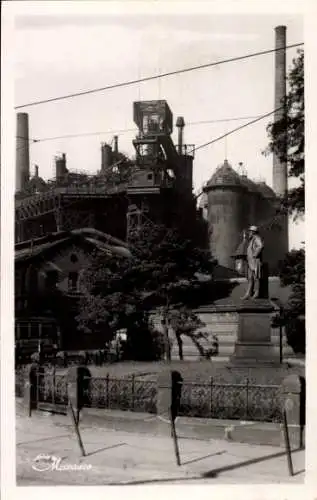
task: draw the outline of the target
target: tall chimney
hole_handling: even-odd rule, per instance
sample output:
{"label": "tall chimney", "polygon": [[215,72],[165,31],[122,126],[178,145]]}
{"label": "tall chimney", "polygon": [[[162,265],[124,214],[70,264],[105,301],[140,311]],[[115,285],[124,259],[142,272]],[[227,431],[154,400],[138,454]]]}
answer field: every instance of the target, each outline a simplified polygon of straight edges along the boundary
{"label": "tall chimney", "polygon": [[18,113],[17,116],[16,153],[16,192],[21,191],[25,189],[26,185],[29,180],[30,174],[29,149],[29,121],[27,113]]}
{"label": "tall chimney", "polygon": [[[284,48],[281,50],[276,50],[275,55],[275,109],[282,108],[275,112],[274,118],[276,122],[285,116],[286,108],[282,105],[286,95],[286,26],[279,26],[275,28],[275,48],[278,49]],[[277,196],[283,197],[287,191],[287,161],[281,161],[275,153],[273,156],[273,188]],[[286,159],[287,148],[286,133],[285,134],[285,139],[282,146],[283,150],[283,155]]]}
{"label": "tall chimney", "polygon": [[184,118],[182,117],[178,117],[176,121],[176,126],[178,129],[178,153],[181,155],[183,151],[183,130],[185,125]]}
{"label": "tall chimney", "polygon": [[63,152],[62,156],[56,156],[55,158],[55,162],[56,180],[58,181],[62,180],[64,176],[65,176],[67,172],[66,163],[66,156]]}
{"label": "tall chimney", "polygon": [[114,144],[113,149],[113,151],[116,155],[118,152],[118,136],[114,136],[113,138]]}
{"label": "tall chimney", "polygon": [[105,143],[101,145],[101,172],[105,172],[110,165],[111,167],[112,161],[112,151],[111,146],[106,143]]}
{"label": "tall chimney", "polygon": [[[284,106],[286,95],[286,26],[279,26],[275,28],[275,48],[281,50],[276,50],[275,55],[275,109],[282,108],[275,112],[275,123],[286,116],[286,106]],[[287,129],[280,147],[284,159],[281,160],[276,154],[273,154],[273,189],[278,197],[284,197],[287,193],[288,186],[287,161]],[[288,214],[286,213],[281,215],[280,222],[280,233],[277,244],[280,254],[280,260],[284,258],[285,254],[289,251],[289,239]]]}

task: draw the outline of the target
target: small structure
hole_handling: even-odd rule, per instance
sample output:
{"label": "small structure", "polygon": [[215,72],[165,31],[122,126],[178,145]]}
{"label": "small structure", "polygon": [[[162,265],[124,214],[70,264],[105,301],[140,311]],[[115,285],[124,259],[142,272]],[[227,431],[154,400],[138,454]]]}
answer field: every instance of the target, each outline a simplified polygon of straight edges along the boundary
{"label": "small structure", "polygon": [[108,257],[114,255],[126,258],[131,256],[127,244],[109,235],[90,228],[69,231],[63,231],[30,241],[16,244],[15,251],[15,332],[16,354],[22,356],[37,351],[49,351],[55,349],[71,349],[100,348],[103,344],[97,333],[87,337],[82,333],[77,331],[77,325],[75,319],[78,303],[82,293],[81,282],[82,273],[90,263],[94,252],[99,252],[105,256],[105,265]]}

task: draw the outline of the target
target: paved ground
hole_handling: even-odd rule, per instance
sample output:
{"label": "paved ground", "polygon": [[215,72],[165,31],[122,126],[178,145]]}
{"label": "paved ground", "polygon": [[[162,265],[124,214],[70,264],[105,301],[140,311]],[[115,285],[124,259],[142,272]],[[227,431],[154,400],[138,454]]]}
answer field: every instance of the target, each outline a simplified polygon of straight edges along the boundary
{"label": "paved ground", "polygon": [[[17,431],[16,439],[17,445],[17,482],[19,486],[34,485],[88,485],[172,483],[177,484],[187,483],[214,484],[279,483],[302,483],[304,479],[304,451],[293,452],[294,477],[289,477],[286,458],[283,448],[234,443],[224,440],[180,439],[179,444],[181,459],[181,467],[176,465],[173,443],[169,436],[151,436],[138,432],[128,432],[122,429],[118,430],[97,427],[83,426],[81,433],[87,456],[82,457],[75,434],[68,417],[48,414],[35,415],[30,418],[24,416],[18,411],[16,423]],[[61,461],[54,470],[47,459],[35,462],[36,456],[41,455],[60,457]]]}

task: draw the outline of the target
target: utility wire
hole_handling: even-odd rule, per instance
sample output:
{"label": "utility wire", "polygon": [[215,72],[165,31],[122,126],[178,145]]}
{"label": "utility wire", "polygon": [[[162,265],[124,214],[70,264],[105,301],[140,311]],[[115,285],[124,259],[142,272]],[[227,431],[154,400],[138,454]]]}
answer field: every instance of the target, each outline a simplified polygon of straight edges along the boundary
{"label": "utility wire", "polygon": [[[89,132],[77,134],[72,134],[42,138],[34,139],[36,138],[27,139],[24,137],[16,136],[17,139],[22,139],[27,140],[31,143],[36,143],[56,140],[63,139],[69,139],[100,135],[109,134],[123,133],[130,132],[134,132],[138,130],[136,127],[134,128],[130,128],[118,130],[113,130],[94,132]],[[241,121],[260,117],[261,115],[256,115],[254,116],[250,116],[226,118],[211,120],[204,120],[191,122],[187,122],[185,126],[193,126],[203,124],[208,124],[225,122],[236,121]]]}
{"label": "utility wire", "polygon": [[[241,130],[242,129],[247,127],[253,124],[258,122],[263,119],[272,115],[276,112],[282,110],[280,109],[284,109],[284,106],[279,107],[274,110],[244,124],[234,129],[233,129],[226,133],[208,142],[194,148],[193,149],[193,150],[189,152],[189,154],[193,153],[200,149],[201,149],[221,140],[230,135]],[[195,194],[195,199],[197,199],[202,195],[204,191],[202,189],[196,196]]]}
{"label": "utility wire", "polygon": [[193,153],[220,140],[225,138],[230,135],[240,130],[260,121],[261,120],[272,115],[276,112],[279,111],[285,107],[283,106],[282,106],[270,112],[260,116],[234,129],[233,129],[226,133],[208,142],[193,148],[188,154]]}
{"label": "utility wire", "polygon": [[[270,112],[263,115],[261,115],[250,121],[233,129],[218,137],[208,142],[193,148],[192,150],[188,152],[190,154],[221,140],[234,133],[240,131],[240,130],[260,121],[263,119],[272,115],[276,112],[282,110],[280,109],[284,109],[284,105]],[[33,139],[33,142],[41,142],[45,140],[50,140],[50,139],[38,139],[40,140]],[[203,193],[201,192],[195,197],[197,198]],[[52,139],[57,139],[55,138],[51,138],[52,141]]]}
{"label": "utility wire", "polygon": [[301,43],[294,44],[279,48],[276,48],[258,52],[230,58],[218,61],[195,66],[151,76],[114,84],[103,87],[79,92],[42,100],[16,106],[14,109],[19,109],[47,103],[59,101],[100,92],[107,90],[124,87],[161,78],[189,72],[210,67],[221,65],[226,63],[239,61],[254,57],[292,48],[301,46],[305,43],[301,42]]}

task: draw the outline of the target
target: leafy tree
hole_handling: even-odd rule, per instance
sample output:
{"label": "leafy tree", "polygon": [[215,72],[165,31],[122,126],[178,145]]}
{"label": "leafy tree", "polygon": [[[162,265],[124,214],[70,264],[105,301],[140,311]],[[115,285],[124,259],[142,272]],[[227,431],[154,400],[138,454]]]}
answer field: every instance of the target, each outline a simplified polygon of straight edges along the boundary
{"label": "leafy tree", "polygon": [[[298,185],[287,192],[282,203],[281,210],[292,215],[294,219],[305,216],[305,159],[304,148],[305,144],[304,131],[304,53],[301,49],[293,61],[293,65],[288,76],[289,89],[285,102],[285,114],[276,122],[269,125],[268,130],[270,142],[266,152],[273,152],[279,156],[280,160],[287,163],[289,177],[298,180]],[[285,326],[289,344],[293,347],[295,352],[305,353],[305,249],[289,251],[280,267],[280,277],[282,286],[291,286],[291,295],[283,313],[283,317],[279,319]],[[284,148],[285,140],[288,147]]]}
{"label": "leafy tree", "polygon": [[206,353],[200,341],[202,339],[206,339],[206,334],[198,330],[200,328],[205,326],[198,316],[190,309],[186,307],[182,307],[180,308],[171,310],[169,314],[169,323],[173,330],[175,335],[178,346],[179,352],[179,359],[183,361],[183,342],[182,337],[185,336],[189,337],[197,348],[201,356],[205,357]]}
{"label": "leafy tree", "polygon": [[294,352],[305,353],[305,252],[304,248],[299,250],[293,250],[287,254],[280,268],[280,276],[282,285],[287,286],[291,285],[291,294],[283,312],[282,323],[285,325],[287,337],[289,345],[293,348]]}
{"label": "leafy tree", "polygon": [[289,189],[283,201],[282,208],[289,211],[295,218],[304,215],[305,207],[305,160],[304,149],[305,145],[304,130],[305,121],[304,110],[304,51],[299,49],[297,57],[293,61],[293,65],[289,72],[287,80],[289,88],[285,101],[281,105],[285,106],[285,113],[281,114],[281,118],[268,126],[268,133],[270,141],[264,154],[275,153],[281,161],[287,163],[289,177],[297,179],[300,184],[296,187]]}
{"label": "leafy tree", "polygon": [[184,302],[188,297],[188,291],[193,294],[200,285],[197,273],[210,274],[214,263],[210,261],[207,253],[196,248],[193,243],[180,237],[176,230],[152,225],[138,232],[131,242],[132,258],[109,257],[106,261],[104,256],[96,255],[93,260],[92,265],[87,269],[82,278],[84,289],[84,295],[81,301],[81,310],[78,319],[79,327],[91,332],[96,326],[102,329],[108,329],[110,337],[118,328],[137,329],[142,330],[148,323],[150,310],[155,306],[161,308],[164,339],[167,359],[171,359],[171,352],[168,334],[169,314],[175,304]]}

